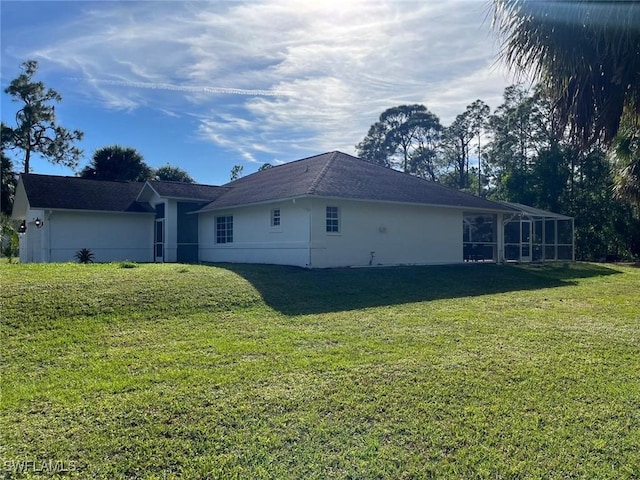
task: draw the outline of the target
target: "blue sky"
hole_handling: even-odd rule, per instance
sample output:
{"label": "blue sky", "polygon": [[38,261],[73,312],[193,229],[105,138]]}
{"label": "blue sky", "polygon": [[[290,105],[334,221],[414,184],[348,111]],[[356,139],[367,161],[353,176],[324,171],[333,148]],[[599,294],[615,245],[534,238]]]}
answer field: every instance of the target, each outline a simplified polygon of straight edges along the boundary
{"label": "blue sky", "polygon": [[[247,175],[266,162],[277,164],[337,149],[355,155],[355,147],[384,109],[402,104],[423,103],[447,125],[478,97],[494,108],[500,104],[504,88],[513,81],[496,59],[498,47],[488,19],[488,0],[445,1],[388,1],[376,0],[176,2],[162,1],[46,1],[0,1],[2,90],[20,73],[20,64],[29,58],[39,61],[38,79],[64,96],[56,111],[60,125],[84,131],[82,168],[96,149],[115,144],[134,147],[151,167],[173,164],[187,170],[199,183],[226,184],[233,165],[242,165]],[[32,161],[32,172],[74,176],[74,171],[36,159]],[[12,125],[17,106],[2,92],[2,120]]]}

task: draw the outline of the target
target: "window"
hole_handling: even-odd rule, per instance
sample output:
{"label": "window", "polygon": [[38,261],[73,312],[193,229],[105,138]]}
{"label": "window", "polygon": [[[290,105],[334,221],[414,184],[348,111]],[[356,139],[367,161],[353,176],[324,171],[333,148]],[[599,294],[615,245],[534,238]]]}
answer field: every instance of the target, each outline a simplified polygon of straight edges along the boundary
{"label": "window", "polygon": [[233,242],[233,216],[223,216],[219,217],[216,217],[216,243],[220,244]]}
{"label": "window", "polygon": [[328,206],[326,208],[326,233],[340,233],[339,216],[339,211],[338,207]]}
{"label": "window", "polygon": [[281,223],[281,213],[279,208],[275,209],[271,209],[271,227],[280,227]]}

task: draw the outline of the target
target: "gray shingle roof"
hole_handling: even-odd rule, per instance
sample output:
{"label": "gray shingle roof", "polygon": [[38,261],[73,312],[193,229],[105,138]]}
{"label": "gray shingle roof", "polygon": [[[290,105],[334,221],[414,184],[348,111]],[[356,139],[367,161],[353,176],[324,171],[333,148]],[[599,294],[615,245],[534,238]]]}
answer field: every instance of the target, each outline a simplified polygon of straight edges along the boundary
{"label": "gray shingle roof", "polygon": [[[510,206],[493,202],[432,182],[367,162],[361,159],[339,152],[330,152],[284,164],[252,174],[220,187],[205,185],[156,181],[148,182],[159,195],[170,198],[209,202],[200,212],[304,196],[312,196],[446,206],[481,210],[514,212]],[[105,181],[35,174],[23,174],[22,179],[31,207],[36,208],[131,212],[153,212],[152,208],[147,203],[135,201],[145,183]]]}
{"label": "gray shingle roof", "polygon": [[212,201],[218,198],[229,189],[225,187],[213,186],[207,185],[165,181],[150,181],[149,184],[160,196],[169,198],[191,200],[208,201]]}
{"label": "gray shingle roof", "polygon": [[426,180],[374,164],[340,152],[330,152],[278,166],[252,174],[225,185],[232,188],[200,211],[207,211],[230,207],[309,195],[324,197],[435,205],[497,211],[514,211],[507,206],[496,203]]}
{"label": "gray shingle roof", "polygon": [[313,185],[325,167],[331,154],[324,154],[263,170],[226,184],[225,187],[229,187],[228,191],[218,199],[200,211],[255,203],[286,198],[292,198],[307,195],[312,191]]}
{"label": "gray shingle roof", "polygon": [[31,208],[62,209],[127,212],[152,212],[153,210],[148,204],[137,202],[136,198],[144,183],[134,182],[123,182],[92,180],[75,177],[69,177],[32,174],[22,174],[21,176]]}

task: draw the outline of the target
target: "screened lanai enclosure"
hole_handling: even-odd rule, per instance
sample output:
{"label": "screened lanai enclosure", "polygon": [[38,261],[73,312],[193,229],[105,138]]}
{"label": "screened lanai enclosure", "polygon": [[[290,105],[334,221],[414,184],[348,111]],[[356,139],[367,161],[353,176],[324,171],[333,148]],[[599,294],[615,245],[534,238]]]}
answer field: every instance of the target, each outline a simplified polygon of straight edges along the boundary
{"label": "screened lanai enclosure", "polygon": [[520,212],[504,220],[504,260],[509,261],[529,262],[560,261],[574,261],[574,225],[573,218],[523,205],[514,203],[506,204]]}
{"label": "screened lanai enclosure", "polygon": [[503,204],[513,210],[513,213],[497,215],[468,213],[464,215],[463,234],[464,260],[468,262],[503,262],[529,262],[574,261],[574,218],[519,204],[503,202]]}

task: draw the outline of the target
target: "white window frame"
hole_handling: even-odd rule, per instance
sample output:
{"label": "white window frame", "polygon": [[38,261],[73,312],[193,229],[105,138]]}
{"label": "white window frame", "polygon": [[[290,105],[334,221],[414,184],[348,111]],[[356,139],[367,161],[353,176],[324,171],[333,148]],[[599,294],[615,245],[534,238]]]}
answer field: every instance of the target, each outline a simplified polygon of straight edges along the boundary
{"label": "white window frame", "polygon": [[[325,230],[328,235],[337,235],[341,234],[341,214],[340,207],[332,205],[327,205],[325,209]],[[335,211],[335,217],[333,214]]]}
{"label": "white window frame", "polygon": [[281,228],[282,224],[282,212],[280,208],[275,208],[271,209],[271,221],[271,228],[275,230],[279,230]]}
{"label": "white window frame", "polygon": [[[216,244],[222,244],[233,243],[233,215],[225,215],[221,216],[215,216],[215,226]],[[224,222],[224,238],[222,238],[220,230],[221,223]]]}

